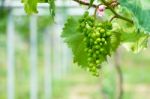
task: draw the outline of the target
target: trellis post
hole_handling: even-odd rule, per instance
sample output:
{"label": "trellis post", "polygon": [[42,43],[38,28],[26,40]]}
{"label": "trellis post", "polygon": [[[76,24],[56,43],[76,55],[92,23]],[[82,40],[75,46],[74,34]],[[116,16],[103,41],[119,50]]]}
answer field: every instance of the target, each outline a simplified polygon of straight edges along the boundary
{"label": "trellis post", "polygon": [[37,59],[37,16],[33,15],[31,16],[30,17],[30,99],[38,99],[38,74]]}

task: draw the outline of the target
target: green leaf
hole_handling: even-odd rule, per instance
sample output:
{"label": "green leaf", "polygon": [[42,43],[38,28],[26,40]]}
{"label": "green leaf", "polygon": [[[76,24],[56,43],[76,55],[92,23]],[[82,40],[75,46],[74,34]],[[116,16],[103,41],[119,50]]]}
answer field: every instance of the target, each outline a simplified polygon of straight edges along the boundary
{"label": "green leaf", "polygon": [[50,6],[49,7],[50,13],[53,19],[54,19],[55,13],[55,9],[56,11],[55,7],[56,9],[55,0],[48,0]]}
{"label": "green leaf", "polygon": [[115,52],[118,47],[119,47],[121,40],[121,33],[118,31],[114,31],[112,32],[111,41],[111,46],[112,52]]}
{"label": "green leaf", "polygon": [[119,0],[121,5],[126,7],[127,8],[132,12],[134,16],[133,19],[135,24],[137,28],[138,29],[146,31],[148,33],[150,33],[150,19],[149,21],[150,15],[150,7],[149,3],[150,5],[150,0]]}
{"label": "green leaf", "polygon": [[122,36],[122,40],[123,44],[129,51],[133,51],[133,52],[137,53],[141,51],[146,48],[147,48],[148,38],[149,38],[149,34],[145,34],[144,32],[134,31],[136,32],[128,33],[123,33]]}
{"label": "green leaf", "polygon": [[86,67],[88,65],[87,62],[88,64],[87,59],[87,53],[83,50],[85,49],[85,45],[83,39],[83,35],[77,31],[77,29],[78,23],[77,18],[69,17],[71,18],[68,18],[67,22],[64,27],[63,30],[61,37],[62,37],[67,44],[72,50],[74,57],[74,62],[83,67]]}
{"label": "green leaf", "polygon": [[37,8],[37,6],[38,0],[22,0],[22,1],[24,4],[24,8],[26,12],[26,13],[30,14],[34,13],[38,13]]}

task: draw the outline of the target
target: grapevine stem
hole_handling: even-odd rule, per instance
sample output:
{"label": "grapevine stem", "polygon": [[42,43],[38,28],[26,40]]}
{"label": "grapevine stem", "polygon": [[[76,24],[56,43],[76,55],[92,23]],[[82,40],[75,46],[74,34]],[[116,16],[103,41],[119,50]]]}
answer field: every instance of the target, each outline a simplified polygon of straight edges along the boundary
{"label": "grapevine stem", "polygon": [[95,9],[94,13],[94,17],[96,17],[96,13],[100,5],[103,5],[101,4],[97,5],[97,7]]}
{"label": "grapevine stem", "polygon": [[[133,21],[132,20],[120,15],[111,7],[109,3],[108,4],[105,0],[101,0],[106,7],[106,9],[110,9],[111,11],[116,17],[117,18],[124,20],[132,24],[133,24]],[[72,0],[80,4],[88,6],[90,5],[90,3],[81,1],[82,0]],[[96,7],[100,5],[98,5],[92,4],[93,5],[90,7],[98,8]]]}
{"label": "grapevine stem", "polygon": [[117,72],[117,81],[116,86],[118,87],[117,90],[116,94],[117,92],[116,96],[117,94],[116,99],[122,99],[123,93],[123,73],[120,66],[119,61],[120,57],[119,54],[120,56],[119,50],[118,50],[115,55],[115,68]]}

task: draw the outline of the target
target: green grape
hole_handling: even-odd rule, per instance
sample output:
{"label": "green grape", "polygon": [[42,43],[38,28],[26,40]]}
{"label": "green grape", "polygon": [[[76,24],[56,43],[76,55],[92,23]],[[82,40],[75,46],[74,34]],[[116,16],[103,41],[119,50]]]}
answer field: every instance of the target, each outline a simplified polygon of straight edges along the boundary
{"label": "green grape", "polygon": [[101,41],[104,42],[105,42],[105,38],[101,38]]}
{"label": "green grape", "polygon": [[98,37],[100,36],[100,33],[98,32],[97,31],[95,35]]}
{"label": "green grape", "polygon": [[93,55],[93,58],[96,58],[97,56],[95,52]]}
{"label": "green grape", "polygon": [[103,26],[102,23],[98,23],[97,25],[98,27],[102,27]]}
{"label": "green grape", "polygon": [[104,44],[100,43],[98,44],[102,46]]}
{"label": "green grape", "polygon": [[100,32],[101,33],[105,33],[105,29],[101,29]]}
{"label": "green grape", "polygon": [[99,54],[100,52],[98,50],[94,53]]}
{"label": "green grape", "polygon": [[96,64],[100,64],[100,60],[96,60]]}
{"label": "green grape", "polygon": [[88,53],[92,53],[92,49],[90,49],[89,48]]}
{"label": "green grape", "polygon": [[81,27],[85,27],[85,23],[82,22],[81,25]]}
{"label": "green grape", "polygon": [[104,41],[104,45],[107,45],[107,41]]}
{"label": "green grape", "polygon": [[107,36],[111,36],[111,32],[109,31],[107,32],[106,33]]}
{"label": "green grape", "polygon": [[103,52],[104,50],[104,48],[100,48],[100,52]]}
{"label": "green grape", "polygon": [[102,40],[99,38],[97,38],[96,41],[99,42]]}
{"label": "green grape", "polygon": [[92,35],[92,38],[96,38],[96,34],[94,32]]}
{"label": "green grape", "polygon": [[98,42],[96,41],[94,41],[94,44],[98,44]]}
{"label": "green grape", "polygon": [[91,38],[90,41],[91,43],[95,41]]}
{"label": "green grape", "polygon": [[88,61],[91,62],[92,60],[91,56],[90,58],[89,56]]}
{"label": "green grape", "polygon": [[101,47],[99,45],[95,45],[94,47],[95,49],[99,49]]}

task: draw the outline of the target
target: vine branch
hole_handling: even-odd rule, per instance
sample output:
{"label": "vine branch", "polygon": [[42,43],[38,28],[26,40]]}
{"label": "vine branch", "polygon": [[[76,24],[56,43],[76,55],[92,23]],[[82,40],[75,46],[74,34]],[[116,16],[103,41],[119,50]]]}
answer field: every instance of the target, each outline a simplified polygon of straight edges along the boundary
{"label": "vine branch", "polygon": [[[126,21],[132,24],[133,24],[133,21],[125,17],[120,15],[112,8],[110,3],[108,3],[104,0],[101,0],[102,2],[106,7],[106,8],[111,10],[111,11],[115,16],[115,18],[118,18]],[[90,5],[90,3],[81,1],[82,0],[72,0],[80,4],[88,6]],[[92,7],[97,8],[99,5],[92,4],[91,8]]]}
{"label": "vine branch", "polygon": [[101,0],[104,4],[105,5],[109,8],[107,9],[110,9],[112,12],[116,17],[116,18],[120,18],[121,19],[129,22],[133,24],[133,21],[127,18],[120,15],[108,4],[105,0]]}
{"label": "vine branch", "polygon": [[[90,5],[90,3],[81,1],[82,0],[72,0],[80,4],[88,6]],[[94,4],[93,4],[90,6],[96,8],[98,6]]]}

